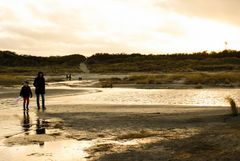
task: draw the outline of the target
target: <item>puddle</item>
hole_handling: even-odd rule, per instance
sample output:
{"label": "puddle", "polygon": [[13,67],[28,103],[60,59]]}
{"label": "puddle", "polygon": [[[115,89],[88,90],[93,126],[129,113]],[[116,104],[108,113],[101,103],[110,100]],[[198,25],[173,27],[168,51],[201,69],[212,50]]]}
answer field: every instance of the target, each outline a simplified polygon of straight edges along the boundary
{"label": "puddle", "polygon": [[[79,160],[84,161],[88,155],[85,149],[91,147],[93,143],[91,140],[83,140],[79,141],[71,139],[65,140],[64,139],[65,132],[60,128],[62,123],[60,119],[54,119],[56,118],[49,119],[45,119],[41,118],[38,114],[45,114],[42,112],[38,113],[32,112],[23,112],[19,109],[17,114],[12,115],[12,112],[6,113],[4,115],[5,119],[1,121],[2,128],[0,134],[0,161],[58,161],[72,161]],[[11,120],[6,119],[11,117]]]}
{"label": "puddle", "polygon": [[79,160],[84,161],[88,155],[85,151],[85,149],[91,147],[93,142],[89,141],[85,141],[67,140],[60,140],[62,141],[47,142],[43,142],[40,144],[36,145],[16,146],[8,147],[0,146],[0,157],[1,155],[0,161],[49,161],[72,161]]}

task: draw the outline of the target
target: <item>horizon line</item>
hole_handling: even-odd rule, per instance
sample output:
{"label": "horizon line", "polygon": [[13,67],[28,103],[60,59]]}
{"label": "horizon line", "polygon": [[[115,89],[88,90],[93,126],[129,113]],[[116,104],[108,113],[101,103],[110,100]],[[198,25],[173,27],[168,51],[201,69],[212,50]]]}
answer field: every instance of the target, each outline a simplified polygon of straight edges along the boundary
{"label": "horizon line", "polygon": [[236,52],[240,51],[240,50],[229,49],[226,49],[222,50],[215,51],[217,50],[214,51],[213,49],[213,51],[205,50],[194,52],[183,52],[167,53],[153,53],[145,54],[137,52],[130,52],[132,53],[122,52],[113,53],[105,52],[97,52],[93,54],[88,55],[84,54],[76,53],[72,53],[61,55],[51,55],[47,56],[43,55],[27,54],[22,54],[17,52],[13,50],[0,50],[0,52],[9,52],[17,54],[15,55],[25,56],[42,57],[58,57],[74,55],[80,55],[86,57],[86,58],[89,57],[99,54],[103,54],[116,55],[131,55],[135,54],[146,55],[172,55],[183,54],[192,55],[190,54],[205,53],[209,54],[214,53],[218,53],[226,51],[236,51]]}

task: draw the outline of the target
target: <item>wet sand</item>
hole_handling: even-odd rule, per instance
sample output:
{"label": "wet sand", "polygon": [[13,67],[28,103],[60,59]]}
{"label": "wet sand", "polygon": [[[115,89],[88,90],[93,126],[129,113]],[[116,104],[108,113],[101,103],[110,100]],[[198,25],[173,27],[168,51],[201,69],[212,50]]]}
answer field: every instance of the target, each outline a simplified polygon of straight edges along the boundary
{"label": "wet sand", "polygon": [[[229,110],[227,107],[209,106],[181,106],[173,105],[169,106],[165,105],[126,105],[86,104],[82,105],[78,104],[70,105],[72,104],[59,105],[53,103],[47,106],[47,111],[36,111],[34,104],[28,114],[22,112],[21,105],[18,104],[13,107],[1,109],[0,118],[0,124],[3,130],[0,133],[0,161],[5,161],[26,160],[30,161],[43,160],[54,160],[58,161],[65,160],[71,161],[78,160],[97,160],[106,161],[117,160],[121,161],[125,160],[134,161],[145,160],[147,161],[152,160],[156,161],[161,160],[184,160],[188,161],[197,160],[201,161],[210,160],[238,160],[238,155],[240,151],[240,117],[233,117],[229,115]],[[52,98],[57,98],[65,89],[61,90],[52,90]],[[67,90],[66,95],[76,94],[75,91]],[[9,97],[3,94],[0,99],[6,99]],[[86,90],[80,91],[79,89],[78,93],[88,93]]]}

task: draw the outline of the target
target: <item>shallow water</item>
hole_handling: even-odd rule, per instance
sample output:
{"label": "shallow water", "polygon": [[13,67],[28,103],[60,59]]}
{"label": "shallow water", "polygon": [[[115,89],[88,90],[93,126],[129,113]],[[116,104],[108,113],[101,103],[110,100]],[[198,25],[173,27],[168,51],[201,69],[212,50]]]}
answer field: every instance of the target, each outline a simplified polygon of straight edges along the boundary
{"label": "shallow water", "polygon": [[[50,128],[44,125],[44,122],[51,122],[51,120],[44,120],[40,118],[35,110],[31,109],[28,115],[23,113],[21,108],[22,102],[16,98],[7,98],[3,99],[0,99],[0,128],[1,126],[0,135],[0,161],[18,161],[19,159],[22,161],[43,161],[47,160],[60,161],[87,160],[88,155],[85,149],[93,146],[97,144],[105,144],[134,145],[139,144],[139,140],[128,140],[124,141],[108,140],[82,140],[80,141],[71,139],[63,140],[39,142],[34,144],[22,145],[7,146],[3,143],[6,138],[17,137],[27,135],[36,135],[56,133],[66,133],[66,131],[62,131],[59,129]],[[119,88],[82,88],[85,90],[72,94],[64,94],[58,93],[54,96],[46,96],[48,105],[81,104],[105,104],[128,105],[183,105],[206,106],[227,106],[228,104],[225,99],[228,96],[233,97],[239,104],[240,102],[239,93],[240,95],[240,89],[141,89]],[[80,88],[74,88],[64,87],[64,84],[60,84],[65,88],[74,90]],[[35,98],[31,98],[31,105],[35,104]],[[59,88],[59,84],[55,85]]]}
{"label": "shallow water", "polygon": [[84,161],[87,156],[87,154],[84,150],[92,145],[90,141],[63,140],[59,140],[61,141],[47,142],[42,143],[44,144],[38,145],[17,146],[7,147],[1,147],[0,145],[0,156],[1,156],[0,160],[3,161],[20,161],[18,160],[25,161],[44,161],[48,160],[55,161],[68,161],[79,160]]}
{"label": "shallow water", "polygon": [[[48,125],[48,123],[59,121],[55,119],[49,120],[45,120],[38,117],[37,113],[32,108],[30,112],[24,112],[20,109],[9,108],[7,109],[1,109],[0,120],[0,128],[1,126],[0,135],[0,161],[43,161],[47,160],[56,161],[68,161],[79,160],[84,161],[88,154],[85,149],[92,146],[92,142],[87,140],[79,141],[71,139],[67,139],[54,141],[40,141],[32,142],[27,141],[29,140],[16,141],[20,144],[13,142],[14,145],[8,144],[6,146],[5,140],[9,139],[20,138],[24,138],[24,136],[39,136],[44,137],[44,134],[50,135],[53,134],[64,133],[61,129],[53,128]],[[44,112],[42,111],[38,112],[40,113]]]}
{"label": "shallow water", "polygon": [[135,105],[183,105],[206,106],[229,106],[225,98],[227,97],[231,97],[235,99],[237,103],[240,103],[240,89],[139,89],[117,88],[113,88],[111,89],[98,89],[103,92],[94,93],[90,93],[81,95],[64,96],[56,98],[52,98],[48,100],[48,104],[102,104]]}

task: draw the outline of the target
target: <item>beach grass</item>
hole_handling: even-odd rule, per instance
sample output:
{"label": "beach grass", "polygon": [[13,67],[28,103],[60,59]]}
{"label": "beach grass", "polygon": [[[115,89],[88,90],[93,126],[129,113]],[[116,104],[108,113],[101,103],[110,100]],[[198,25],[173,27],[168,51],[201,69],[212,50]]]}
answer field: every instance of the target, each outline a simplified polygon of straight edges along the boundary
{"label": "beach grass", "polygon": [[106,82],[110,82],[114,84],[179,84],[194,85],[198,85],[221,86],[225,86],[229,87],[240,86],[240,73],[238,72],[211,72],[213,73],[207,72],[192,72],[188,73],[166,73],[146,74],[136,74],[120,79],[112,78],[99,80]]}
{"label": "beach grass", "polygon": [[226,99],[230,105],[231,110],[231,114],[234,116],[238,116],[238,108],[234,99],[230,97],[227,97]]}
{"label": "beach grass", "polygon": [[32,79],[31,77],[27,76],[16,75],[8,74],[1,74],[0,77],[0,85],[6,85],[4,86],[15,85],[21,85],[24,81]]}

